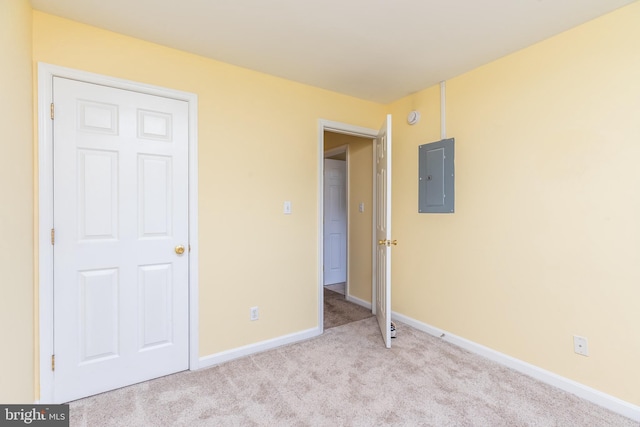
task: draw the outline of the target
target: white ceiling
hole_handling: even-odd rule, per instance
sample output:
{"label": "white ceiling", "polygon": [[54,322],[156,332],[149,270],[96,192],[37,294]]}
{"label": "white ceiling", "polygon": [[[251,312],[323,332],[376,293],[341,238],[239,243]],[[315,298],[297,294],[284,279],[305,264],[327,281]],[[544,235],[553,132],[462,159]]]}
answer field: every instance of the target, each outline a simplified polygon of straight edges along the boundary
{"label": "white ceiling", "polygon": [[30,0],[35,9],[91,25],[240,66],[368,100],[387,103],[465,72],[630,3],[635,0]]}

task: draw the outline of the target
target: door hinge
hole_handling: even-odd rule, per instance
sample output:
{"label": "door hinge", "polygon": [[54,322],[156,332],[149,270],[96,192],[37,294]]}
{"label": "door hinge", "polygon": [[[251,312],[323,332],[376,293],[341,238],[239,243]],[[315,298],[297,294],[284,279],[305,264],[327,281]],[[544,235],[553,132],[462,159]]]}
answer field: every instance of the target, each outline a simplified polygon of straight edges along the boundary
{"label": "door hinge", "polygon": [[54,245],[55,245],[55,229],[52,228],[51,231],[51,244]]}
{"label": "door hinge", "polygon": [[54,105],[52,102],[50,105],[50,115],[52,121],[54,118]]}
{"label": "door hinge", "polygon": [[51,370],[54,371],[55,371],[55,355],[52,355],[51,358]]}

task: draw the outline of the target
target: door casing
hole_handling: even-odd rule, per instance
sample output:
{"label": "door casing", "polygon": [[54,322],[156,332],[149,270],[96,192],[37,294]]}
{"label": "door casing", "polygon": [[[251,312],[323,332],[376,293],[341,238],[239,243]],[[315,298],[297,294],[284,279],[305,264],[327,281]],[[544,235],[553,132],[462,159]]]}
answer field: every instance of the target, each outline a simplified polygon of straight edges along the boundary
{"label": "door casing", "polygon": [[[324,147],[324,135],[325,131],[343,134],[365,138],[372,140],[372,149],[375,150],[375,145],[373,141],[378,135],[379,130],[362,127],[339,122],[320,119],[318,129],[318,211],[317,215],[318,221],[318,252],[317,268],[318,276],[317,280],[318,286],[318,327],[320,331],[324,331],[324,288],[323,284],[324,244],[324,226],[323,222],[324,208],[324,160],[325,156]],[[376,260],[375,253],[376,246],[375,244],[376,204],[375,195],[376,191],[375,168],[375,154],[374,152],[372,179],[373,185],[372,230],[372,310],[375,315]]]}
{"label": "door casing", "polygon": [[52,90],[53,77],[57,76],[122,89],[184,101],[188,102],[189,120],[189,139],[188,143],[189,157],[188,197],[189,223],[189,370],[198,369],[199,358],[198,337],[198,193],[197,112],[197,95],[189,93],[57,66],[38,62],[38,211],[37,215],[38,237],[38,284],[37,295],[39,319],[36,335],[39,345],[38,357],[40,394],[38,403],[51,403],[53,399],[53,376],[51,359],[54,347],[53,324],[53,253],[51,241],[51,231],[53,227],[53,126],[51,118]]}

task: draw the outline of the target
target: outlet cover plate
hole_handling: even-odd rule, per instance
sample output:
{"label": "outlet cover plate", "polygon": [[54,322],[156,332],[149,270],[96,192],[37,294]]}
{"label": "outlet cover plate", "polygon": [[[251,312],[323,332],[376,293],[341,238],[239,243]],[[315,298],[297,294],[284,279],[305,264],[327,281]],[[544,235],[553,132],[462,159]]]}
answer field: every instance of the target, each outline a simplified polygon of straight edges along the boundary
{"label": "outlet cover plate", "polygon": [[588,343],[587,338],[575,335],[573,336],[574,348],[574,352],[580,355],[587,356],[589,356]]}

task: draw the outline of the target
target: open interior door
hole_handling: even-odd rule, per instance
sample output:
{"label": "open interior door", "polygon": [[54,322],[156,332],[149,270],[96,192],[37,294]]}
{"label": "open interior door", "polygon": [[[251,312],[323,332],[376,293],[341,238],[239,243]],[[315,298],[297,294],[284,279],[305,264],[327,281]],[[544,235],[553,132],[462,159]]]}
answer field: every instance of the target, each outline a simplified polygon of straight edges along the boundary
{"label": "open interior door", "polygon": [[376,171],[376,251],[376,285],[375,312],[382,334],[387,349],[391,347],[391,246],[397,243],[391,240],[391,146],[391,115],[387,115],[386,120],[379,132],[375,141]]}

